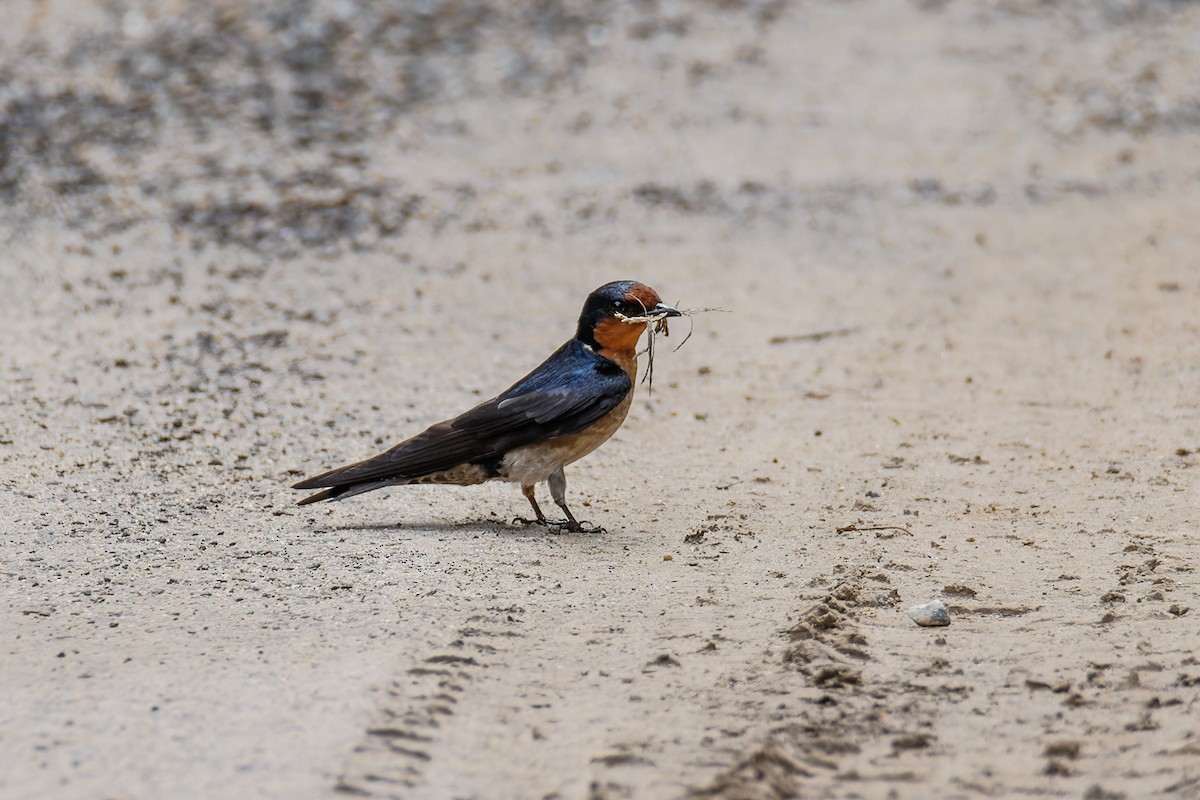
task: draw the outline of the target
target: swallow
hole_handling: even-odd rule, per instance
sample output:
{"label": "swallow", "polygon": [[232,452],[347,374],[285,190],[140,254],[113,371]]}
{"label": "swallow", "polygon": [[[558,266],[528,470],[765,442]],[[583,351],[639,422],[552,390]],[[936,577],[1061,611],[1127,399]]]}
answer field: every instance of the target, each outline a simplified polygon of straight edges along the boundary
{"label": "swallow", "polygon": [[[300,500],[297,505],[347,498],[392,485],[413,484],[474,485],[495,479],[519,484],[536,517],[517,521],[576,532],[597,532],[602,529],[582,526],[567,506],[565,466],[583,458],[609,439],[625,420],[633,398],[637,369],[636,346],[648,323],[682,315],[648,286],[635,281],[616,281],[600,287],[587,296],[574,335],[539,366],[502,393],[452,419],[440,422],[374,457],[295,483],[293,489],[324,490]],[[548,520],[537,503],[535,486],[547,481],[552,498],[566,517],[562,520]]]}

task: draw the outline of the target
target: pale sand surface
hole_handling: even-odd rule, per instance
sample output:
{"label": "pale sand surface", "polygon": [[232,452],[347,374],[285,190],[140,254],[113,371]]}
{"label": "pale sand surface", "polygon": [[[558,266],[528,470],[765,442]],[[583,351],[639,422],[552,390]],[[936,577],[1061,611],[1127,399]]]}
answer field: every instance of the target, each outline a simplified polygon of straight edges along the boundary
{"label": "pale sand surface", "polygon": [[[0,796],[7,798],[397,797],[408,798],[1200,798],[1200,454],[1200,5],[1180,2],[838,2],[484,5],[480,3],[102,3],[16,1],[0,48],[0,342]],[[644,386],[614,440],[567,472],[576,513],[608,528],[602,535],[554,535],[507,524],[528,509],[515,486],[397,488],[338,504],[295,509],[291,481],[369,454],[510,384],[570,334],[584,294],[606,280],[631,277],[651,283],[670,301],[731,310],[696,316],[694,337],[676,353],[686,322],[660,342],[653,395]],[[952,609],[950,628],[917,628],[906,609],[936,596]]]}

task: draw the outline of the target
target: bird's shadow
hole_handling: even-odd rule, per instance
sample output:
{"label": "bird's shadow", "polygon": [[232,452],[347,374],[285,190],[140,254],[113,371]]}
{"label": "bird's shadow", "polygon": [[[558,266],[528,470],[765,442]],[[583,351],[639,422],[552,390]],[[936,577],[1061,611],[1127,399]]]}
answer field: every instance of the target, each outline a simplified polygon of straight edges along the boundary
{"label": "bird's shadow", "polygon": [[409,521],[390,523],[349,523],[328,527],[332,531],[414,532],[472,534],[494,533],[514,535],[558,535],[565,533],[554,528],[532,524],[528,525],[510,524],[498,519],[457,521],[449,522],[443,520]]}

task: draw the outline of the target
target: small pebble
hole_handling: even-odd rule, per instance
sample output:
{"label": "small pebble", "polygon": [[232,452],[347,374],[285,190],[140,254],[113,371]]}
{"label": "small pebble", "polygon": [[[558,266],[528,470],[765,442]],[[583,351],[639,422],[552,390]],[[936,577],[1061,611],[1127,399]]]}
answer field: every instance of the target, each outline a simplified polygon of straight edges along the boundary
{"label": "small pebble", "polygon": [[945,605],[939,600],[933,599],[909,608],[908,615],[917,625],[927,627],[945,626],[950,624],[951,620],[949,612]]}

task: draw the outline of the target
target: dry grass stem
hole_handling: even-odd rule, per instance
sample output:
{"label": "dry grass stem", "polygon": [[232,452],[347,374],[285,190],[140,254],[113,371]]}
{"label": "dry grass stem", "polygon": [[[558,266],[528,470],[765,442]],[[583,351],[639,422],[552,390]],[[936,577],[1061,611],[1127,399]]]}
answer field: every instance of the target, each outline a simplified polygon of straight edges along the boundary
{"label": "dry grass stem", "polygon": [[[646,347],[636,355],[648,354],[647,369],[643,379],[648,385],[648,392],[652,394],[655,347],[655,336],[660,333],[665,337],[669,336],[668,317],[649,314],[647,309],[643,309],[645,313],[641,315],[629,316],[616,312],[616,318],[627,324],[645,324],[650,325]],[[689,332],[679,344],[672,351],[677,351],[691,338],[694,328],[692,317],[697,314],[711,312],[728,312],[724,308],[696,308],[694,309],[677,309],[681,316],[688,318],[689,322]]]}
{"label": "dry grass stem", "polygon": [[867,526],[849,525],[836,528],[837,533],[875,531],[878,538],[893,538],[890,536],[884,537],[880,533],[890,531],[901,532],[907,535],[913,535],[911,531],[907,527],[891,525],[879,526]]}

